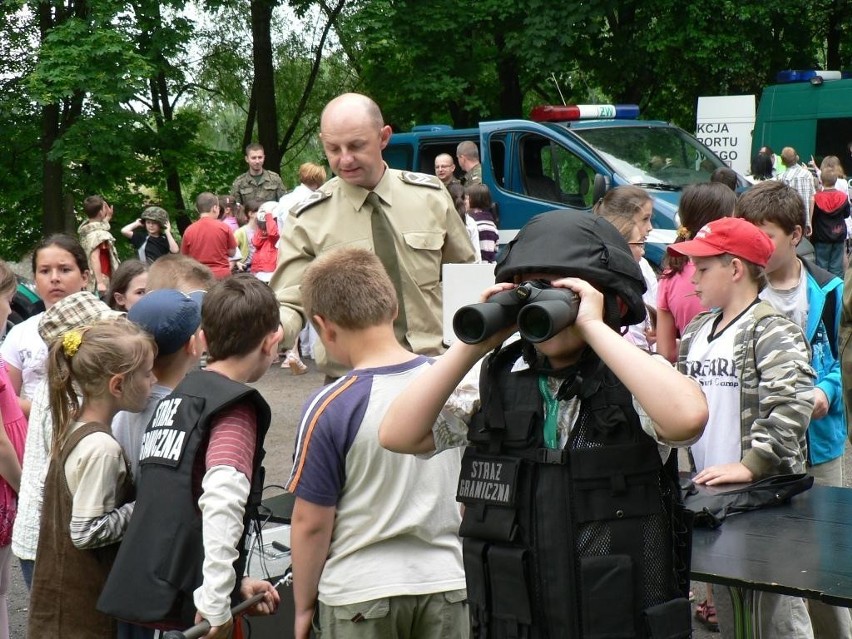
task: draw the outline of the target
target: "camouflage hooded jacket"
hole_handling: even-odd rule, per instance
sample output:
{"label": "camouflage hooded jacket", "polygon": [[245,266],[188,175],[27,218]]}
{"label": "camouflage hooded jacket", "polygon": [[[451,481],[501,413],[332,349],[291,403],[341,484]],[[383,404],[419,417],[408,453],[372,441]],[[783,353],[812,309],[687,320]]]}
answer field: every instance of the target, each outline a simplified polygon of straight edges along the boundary
{"label": "camouflage hooded jacket", "polygon": [[101,245],[107,242],[110,258],[111,270],[113,274],[120,264],[115,246],[115,239],[110,231],[110,223],[98,220],[87,220],[78,227],[78,234],[80,243],[87,257],[90,271],[88,290],[97,293],[97,282],[92,267],[92,253]]}
{"label": "camouflage hooded jacket", "polygon": [[[760,302],[751,309],[755,321],[739,328],[734,340],[734,361],[740,381],[740,407],[741,441],[743,453],[742,463],[752,471],[755,480],[774,474],[803,472],[806,456],[806,430],[811,418],[814,398],[813,391],[814,372],[809,364],[810,356],[808,344],[800,327],[776,311],[768,303]],[[686,360],[692,341],[701,328],[718,317],[719,312],[705,312],[696,316],[684,330],[679,350],[678,369],[687,374]]]}

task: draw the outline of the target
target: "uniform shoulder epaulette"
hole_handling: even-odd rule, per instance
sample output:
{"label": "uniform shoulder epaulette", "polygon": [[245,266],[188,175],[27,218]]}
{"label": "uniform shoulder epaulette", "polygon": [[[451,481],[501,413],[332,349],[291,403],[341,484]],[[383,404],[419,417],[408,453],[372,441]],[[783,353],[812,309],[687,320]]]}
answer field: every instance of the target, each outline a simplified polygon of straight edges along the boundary
{"label": "uniform shoulder epaulette", "polygon": [[403,182],[420,186],[423,186],[435,189],[442,189],[442,182],[435,176],[416,172],[406,171],[400,171],[400,178]]}
{"label": "uniform shoulder epaulette", "polygon": [[303,212],[321,202],[331,197],[331,193],[318,189],[311,193],[308,197],[297,204],[290,210],[290,214],[299,217]]}

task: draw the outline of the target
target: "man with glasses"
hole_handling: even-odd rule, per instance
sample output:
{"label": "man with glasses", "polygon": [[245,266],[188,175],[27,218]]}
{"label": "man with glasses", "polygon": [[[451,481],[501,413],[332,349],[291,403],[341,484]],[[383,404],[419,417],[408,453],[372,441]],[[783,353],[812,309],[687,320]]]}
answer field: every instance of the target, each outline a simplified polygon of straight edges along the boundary
{"label": "man with glasses", "polygon": [[440,179],[444,186],[449,187],[452,183],[460,184],[460,182],[455,176],[455,172],[456,166],[451,155],[443,153],[436,156],[434,165],[435,171],[435,175]]}

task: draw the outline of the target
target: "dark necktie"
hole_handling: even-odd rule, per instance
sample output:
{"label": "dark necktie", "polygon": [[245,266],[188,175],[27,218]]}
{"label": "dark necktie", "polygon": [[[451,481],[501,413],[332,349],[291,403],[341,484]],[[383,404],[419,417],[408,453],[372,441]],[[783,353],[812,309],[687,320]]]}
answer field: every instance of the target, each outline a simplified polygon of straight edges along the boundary
{"label": "dark necktie", "polygon": [[376,254],[390,277],[395,289],[399,308],[397,316],[394,322],[394,332],[397,339],[405,348],[410,348],[406,337],[407,325],[403,294],[402,280],[393,231],[379,197],[375,192],[370,192],[365,200],[372,207],[371,225],[374,248]]}

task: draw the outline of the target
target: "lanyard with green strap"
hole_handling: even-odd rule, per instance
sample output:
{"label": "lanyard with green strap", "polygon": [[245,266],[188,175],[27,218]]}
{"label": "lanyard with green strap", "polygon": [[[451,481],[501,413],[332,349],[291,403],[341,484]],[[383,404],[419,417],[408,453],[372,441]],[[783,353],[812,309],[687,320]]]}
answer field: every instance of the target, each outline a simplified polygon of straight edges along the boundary
{"label": "lanyard with green strap", "polygon": [[540,374],[538,382],[539,390],[545,405],[544,440],[546,448],[559,449],[558,434],[558,402],[553,396],[550,390],[547,377]]}

